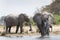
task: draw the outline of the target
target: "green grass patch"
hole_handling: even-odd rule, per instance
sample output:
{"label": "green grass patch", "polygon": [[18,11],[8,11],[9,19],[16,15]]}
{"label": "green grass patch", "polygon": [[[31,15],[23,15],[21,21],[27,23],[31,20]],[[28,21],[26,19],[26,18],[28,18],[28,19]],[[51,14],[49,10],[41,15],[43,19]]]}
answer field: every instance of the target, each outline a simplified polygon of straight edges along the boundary
{"label": "green grass patch", "polygon": [[54,14],[54,17],[55,25],[60,25],[60,15]]}

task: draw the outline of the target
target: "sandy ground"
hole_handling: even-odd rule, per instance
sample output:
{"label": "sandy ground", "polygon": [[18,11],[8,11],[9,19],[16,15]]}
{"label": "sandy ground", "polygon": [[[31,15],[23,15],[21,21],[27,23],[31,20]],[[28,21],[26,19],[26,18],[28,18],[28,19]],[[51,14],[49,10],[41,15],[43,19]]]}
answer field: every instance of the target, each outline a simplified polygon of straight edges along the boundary
{"label": "sandy ground", "polygon": [[[29,26],[25,26],[24,28],[23,26],[24,31],[21,35],[19,30],[17,34],[15,34],[16,28],[17,27],[12,27],[11,30],[11,34],[7,34],[4,36],[23,36],[30,35],[28,36],[35,35],[39,35],[41,33],[38,32],[38,28],[35,26],[32,27],[33,30],[31,31],[29,31]],[[52,33],[51,31],[50,34],[54,34],[58,35],[59,34],[60,36],[60,25],[53,25]],[[4,35],[5,31],[4,27],[0,27],[0,35]]]}

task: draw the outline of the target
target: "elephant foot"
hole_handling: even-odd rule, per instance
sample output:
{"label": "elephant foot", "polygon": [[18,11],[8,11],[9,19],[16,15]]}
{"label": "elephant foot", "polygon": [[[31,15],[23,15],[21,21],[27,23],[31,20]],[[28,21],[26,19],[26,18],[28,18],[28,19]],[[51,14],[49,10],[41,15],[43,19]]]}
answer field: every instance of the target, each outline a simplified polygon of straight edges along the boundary
{"label": "elephant foot", "polygon": [[22,32],[19,33],[22,34]]}
{"label": "elephant foot", "polygon": [[29,29],[29,31],[32,31],[32,29]]}
{"label": "elephant foot", "polygon": [[15,33],[17,33],[16,31]]}
{"label": "elephant foot", "polygon": [[17,34],[16,31],[15,33]]}
{"label": "elephant foot", "polygon": [[44,38],[44,36],[39,37],[42,38]]}
{"label": "elephant foot", "polygon": [[42,39],[45,35],[46,34],[41,34]]}
{"label": "elephant foot", "polygon": [[46,35],[49,36],[49,34]]}

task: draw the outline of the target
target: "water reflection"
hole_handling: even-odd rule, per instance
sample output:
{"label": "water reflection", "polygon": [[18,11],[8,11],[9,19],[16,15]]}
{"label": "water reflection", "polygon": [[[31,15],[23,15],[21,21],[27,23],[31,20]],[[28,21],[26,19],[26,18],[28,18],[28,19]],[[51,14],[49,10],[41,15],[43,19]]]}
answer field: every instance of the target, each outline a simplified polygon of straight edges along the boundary
{"label": "water reflection", "polygon": [[0,40],[60,40],[60,36],[52,36],[41,38],[39,37],[41,36],[28,36],[18,37],[14,36],[10,37],[6,37],[0,36]]}

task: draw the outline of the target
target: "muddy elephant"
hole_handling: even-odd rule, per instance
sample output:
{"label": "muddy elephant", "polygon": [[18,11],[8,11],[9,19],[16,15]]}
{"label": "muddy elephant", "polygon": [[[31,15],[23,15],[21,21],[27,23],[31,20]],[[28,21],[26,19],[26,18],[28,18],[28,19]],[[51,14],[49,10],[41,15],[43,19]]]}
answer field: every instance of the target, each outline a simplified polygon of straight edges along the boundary
{"label": "muddy elephant", "polygon": [[23,31],[23,23],[26,22],[27,22],[30,27],[30,31],[32,31],[30,20],[27,15],[21,13],[18,17],[14,16],[8,15],[5,17],[4,21],[6,25],[6,33],[10,33],[11,28],[12,26],[16,26],[16,32],[17,34],[19,27],[20,29],[20,33],[24,32]]}
{"label": "muddy elephant", "polygon": [[41,33],[41,37],[46,36],[44,35],[49,35],[49,30],[50,24],[49,26],[48,20],[49,16],[48,15],[44,15],[40,13],[36,13],[33,17],[34,22],[36,23],[40,33]]}

